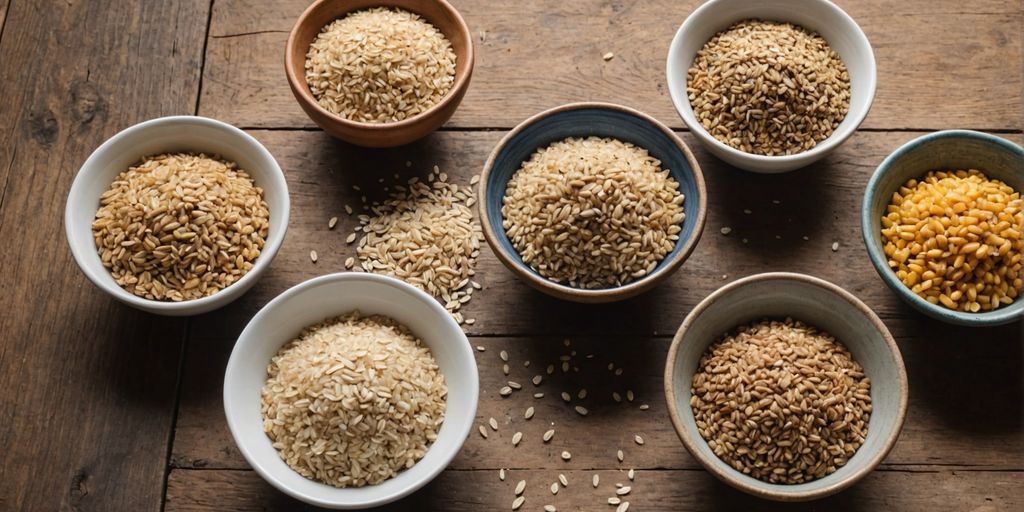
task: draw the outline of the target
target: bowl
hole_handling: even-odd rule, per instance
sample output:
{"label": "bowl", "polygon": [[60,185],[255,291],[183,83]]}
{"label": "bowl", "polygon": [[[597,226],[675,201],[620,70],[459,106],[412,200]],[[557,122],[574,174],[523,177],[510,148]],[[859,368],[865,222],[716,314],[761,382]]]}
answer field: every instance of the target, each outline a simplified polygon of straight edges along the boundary
{"label": "bowl", "polygon": [[[667,60],[667,81],[672,102],[684,122],[698,140],[719,158],[736,167],[759,173],[782,173],[806,166],[820,159],[835,149],[853,134],[867,115],[874,98],[877,78],[876,65],[872,48],[864,33],[852,18],[832,2],[825,0],[712,0],[705,3],[691,13],[680,27],[671,43]],[[794,155],[770,156],[747,153],[728,146],[711,135],[697,119],[689,102],[687,91],[687,72],[698,51],[716,34],[736,22],[753,18],[792,23],[821,34],[847,65],[851,86],[850,112],[830,136],[811,149]]]}
{"label": "bowl", "polygon": [[[430,134],[446,122],[454,113],[467,91],[474,65],[473,39],[467,25],[457,10],[444,0],[317,0],[300,15],[287,40],[285,58],[285,68],[289,85],[300,106],[315,124],[336,138],[364,147],[393,147],[407,144]],[[367,123],[352,121],[328,111],[318,104],[308,86],[305,77],[305,58],[311,43],[327,24],[352,12],[374,7],[386,7],[399,8],[419,15],[440,30],[450,42],[456,55],[455,81],[450,91],[433,107],[408,119],[387,123]]]}
{"label": "bowl", "polygon": [[[191,116],[173,116],[154,119],[126,128],[106,141],[91,154],[79,170],[71,186],[65,210],[65,228],[67,239],[76,262],[91,282],[121,302],[148,312],[170,316],[198,315],[221,307],[236,299],[252,287],[269,266],[282,244],[288,224],[290,204],[285,175],[269,151],[256,139],[238,128],[213,119]],[[221,155],[225,159],[235,162],[252,177],[255,183],[264,190],[264,198],[268,205],[270,217],[269,231],[261,254],[255,261],[253,268],[236,282],[210,296],[181,302],[151,300],[134,295],[117,284],[108,269],[103,266],[92,235],[92,224],[99,206],[99,198],[109,188],[115,177],[146,156],[178,151],[187,151]]]}
{"label": "bowl", "polygon": [[[893,447],[900,433],[906,413],[908,390],[906,373],[899,349],[884,324],[864,303],[840,287],[815,277],[792,273],[766,273],[747,277],[720,288],[702,301],[687,316],[673,339],[667,359],[664,383],[670,416],[676,431],[686,448],[706,470],[730,486],[758,497],[781,501],[807,501],[834,494],[852,485],[865,476],[880,463]],[[790,317],[828,332],[846,347],[871,381],[872,410],[865,442],[847,463],[832,474],[807,483],[791,485],[771,484],[745,475],[717,457],[699,433],[690,404],[692,379],[701,357],[709,346],[740,325],[761,319]]]}
{"label": "bowl", "polygon": [[[470,432],[478,405],[479,383],[475,358],[466,336],[444,308],[426,293],[398,279],[374,274],[349,272],[326,275],[306,281],[289,289],[272,300],[255,315],[239,336],[228,362],[224,382],[224,405],[229,429],[241,453],[258,474],[276,488],[297,499],[313,505],[338,509],[357,509],[378,506],[401,498],[420,488],[439,474],[459,451]],[[406,326],[431,349],[448,386],[445,418],[436,440],[429,448],[425,456],[411,468],[380,484],[356,488],[337,488],[308,479],[291,469],[281,458],[264,431],[261,410],[261,390],[266,380],[268,363],[282,345],[295,338],[306,327],[354,310],[367,314],[386,315]]]}
{"label": "bowl", "polygon": [[955,311],[940,305],[932,304],[917,295],[901,282],[889,265],[883,250],[880,221],[895,191],[910,179],[916,179],[933,170],[978,169],[991,178],[998,179],[1024,194],[1024,148],[1005,139],[980,132],[963,130],[950,130],[931,133],[909,141],[887,157],[876,170],[867,186],[861,210],[862,233],[870,260],[883,281],[902,299],[915,309],[934,319],[953,324],[968,326],[994,326],[1014,322],[1024,317],[1024,297],[1019,297],[1013,303],[991,311],[974,313]]}
{"label": "bowl", "polygon": [[[482,175],[479,208],[485,239],[505,266],[535,289],[561,299],[589,303],[611,302],[632,297],[654,286],[667,278],[680,267],[698,242],[705,223],[707,196],[703,175],[691,152],[679,137],[668,128],[648,115],[627,107],[605,103],[588,102],[564,105],[540,113],[524,121],[501,139],[486,161]],[[508,182],[525,161],[538,149],[566,138],[587,136],[610,137],[644,148],[670,170],[685,197],[683,227],[675,247],[652,272],[640,279],[615,288],[583,289],[556,283],[542,276],[522,260],[505,233],[501,209]]]}

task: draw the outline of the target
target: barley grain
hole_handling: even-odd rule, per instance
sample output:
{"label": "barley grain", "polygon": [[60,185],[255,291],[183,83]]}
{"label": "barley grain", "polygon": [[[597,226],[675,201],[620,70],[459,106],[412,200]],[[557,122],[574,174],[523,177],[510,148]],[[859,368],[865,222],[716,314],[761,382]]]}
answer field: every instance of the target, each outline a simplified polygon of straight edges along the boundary
{"label": "barley grain", "polygon": [[373,8],[356,11],[332,22],[323,28],[310,45],[305,64],[305,78],[311,92],[321,107],[344,118],[363,123],[384,123],[404,120],[416,116],[440,102],[454,84],[456,56],[444,34],[418,15],[399,9]]}
{"label": "barley grain", "polygon": [[[545,278],[569,286],[588,289],[616,287],[641,278],[653,271],[661,260],[675,247],[684,217],[682,204],[684,200],[677,183],[646,150],[614,139],[591,137],[586,139],[570,138],[537,150],[509,180],[502,205],[503,228],[523,261]],[[563,371],[567,372],[569,365],[563,362]]]}

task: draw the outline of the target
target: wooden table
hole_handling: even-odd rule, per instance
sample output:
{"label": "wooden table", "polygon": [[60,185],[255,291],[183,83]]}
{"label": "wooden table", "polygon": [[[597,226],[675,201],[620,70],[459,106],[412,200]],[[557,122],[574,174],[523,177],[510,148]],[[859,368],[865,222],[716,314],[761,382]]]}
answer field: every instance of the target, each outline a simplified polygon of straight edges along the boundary
{"label": "wooden table", "polygon": [[[235,338],[250,316],[275,295],[304,279],[339,270],[354,250],[343,241],[355,223],[342,206],[359,204],[351,185],[379,191],[378,177],[420,175],[436,164],[461,184],[479,172],[488,152],[507,129],[542,109],[577,100],[608,100],[639,108],[683,131],[665,87],[664,61],[670,39],[697,0],[455,0],[477,39],[477,70],[463,105],[444,130],[398,150],[363,150],[332,140],[310,123],[290,96],[281,64],[286,33],[308,0],[0,0],[0,241],[0,292],[0,510],[236,510],[302,508],[261,480],[241,458],[226,428],[221,401],[222,372]],[[910,310],[889,291],[869,265],[857,219],[864,186],[877,164],[897,146],[929,130],[970,127],[1024,142],[1024,6],[1019,0],[941,1],[839,1],[861,25],[877,52],[879,84],[874,107],[860,131],[830,157],[804,170],[776,177],[746,173],[722,164],[682,131],[704,170],[710,197],[706,232],[695,252],[671,281],[630,302],[591,307],[554,300],[525,287],[485,249],[477,270],[485,287],[464,310],[478,321],[467,328],[477,352],[482,389],[478,423],[494,416],[501,426],[485,440],[474,432],[450,468],[428,487],[388,510],[510,510],[515,482],[527,479],[527,510],[551,503],[563,510],[604,510],[614,482],[626,482],[625,469],[636,468],[630,510],[762,509],[1024,510],[1024,387],[1021,324],[989,329],[965,329],[936,323]],[[882,317],[899,342],[910,375],[910,408],[900,441],[881,467],[852,489],[818,503],[788,506],[764,503],[730,489],[704,472],[682,447],[669,423],[662,391],[662,371],[670,337],[689,310],[715,288],[743,276],[772,269],[805,272],[833,281],[859,296]],[[218,312],[187,319],[160,318],[120,305],[88,283],[69,255],[61,221],[66,193],[81,162],[107,137],[136,122],[168,114],[200,114],[241,126],[265,144],[287,172],[294,210],[285,245],[266,276],[242,299]],[[543,400],[524,392],[502,400],[496,392],[509,377],[525,384],[570,349],[580,372],[557,373],[542,384]],[[558,395],[586,387],[589,416],[580,418]],[[547,490],[561,472],[571,482],[555,496]],[[510,352],[511,377],[502,376],[499,350]],[[538,440],[551,421],[557,425],[556,443]],[[634,391],[634,402],[615,403],[610,394]],[[525,432],[523,444],[514,449],[509,440],[515,431]],[[337,214],[342,219],[337,230],[327,231],[327,220]],[[533,421],[521,419],[529,404],[538,409]],[[601,474],[601,489],[588,485],[593,473]],[[607,371],[609,362],[625,369],[620,377]],[[562,448],[574,453],[569,464],[558,458]],[[499,467],[511,468],[507,480],[498,481]],[[645,446],[634,445],[633,434],[643,434]],[[321,256],[315,265],[307,255],[312,248]]]}

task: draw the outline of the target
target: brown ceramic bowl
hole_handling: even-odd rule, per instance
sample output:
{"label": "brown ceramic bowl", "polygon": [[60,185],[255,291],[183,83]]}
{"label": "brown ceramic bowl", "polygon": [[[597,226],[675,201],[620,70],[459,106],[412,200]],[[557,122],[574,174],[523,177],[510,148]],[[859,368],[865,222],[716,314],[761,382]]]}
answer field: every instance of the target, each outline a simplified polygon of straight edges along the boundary
{"label": "brown ceramic bowl", "polygon": [[[818,499],[842,491],[868,475],[889,453],[899,437],[905,418],[908,400],[908,386],[905,368],[899,349],[885,325],[862,301],[836,285],[818,278],[801,274],[777,272],[749,276],[722,287],[700,302],[687,316],[673,339],[667,358],[664,385],[672,423],[685,447],[707,471],[730,486],[758,497],[780,501],[804,501]],[[779,319],[791,317],[829,333],[846,347],[871,381],[872,410],[865,442],[845,464],[829,475],[813,481],[793,485],[773,484],[756,479],[737,470],[717,456],[699,432],[690,403],[692,382],[701,358],[709,346],[739,326],[765,318]]]}
{"label": "brown ceramic bowl", "polygon": [[[459,13],[446,0],[317,0],[300,15],[288,38],[285,57],[285,67],[290,87],[300,106],[313,121],[332,136],[360,146],[373,147],[391,147],[403,145],[424,137],[441,126],[454,114],[468,87],[474,64],[474,48],[469,28]],[[317,103],[306,83],[304,65],[310,44],[326,25],[348,13],[374,7],[394,7],[418,14],[439,29],[450,41],[457,58],[455,80],[451,90],[435,105],[426,111],[405,120],[389,123],[366,123],[352,121],[327,111]]]}

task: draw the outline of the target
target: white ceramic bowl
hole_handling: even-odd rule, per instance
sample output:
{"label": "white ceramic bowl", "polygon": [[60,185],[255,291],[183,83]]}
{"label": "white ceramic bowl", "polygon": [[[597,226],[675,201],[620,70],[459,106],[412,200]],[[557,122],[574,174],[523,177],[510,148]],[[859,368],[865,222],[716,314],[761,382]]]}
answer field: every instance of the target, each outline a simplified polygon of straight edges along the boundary
{"label": "white ceramic bowl", "polygon": [[[153,313],[172,316],[196,315],[222,307],[240,296],[251,287],[268,267],[282,244],[288,224],[290,204],[284,173],[268,150],[254,138],[238,128],[213,119],[191,116],[173,116],[150,120],[130,127],[110,138],[91,154],[80,169],[71,187],[65,210],[65,231],[74,258],[87,277],[98,287],[123,303]],[[157,301],[136,296],[119,286],[102,263],[96,249],[91,226],[99,206],[99,199],[117,175],[146,156],[179,151],[200,152],[219,155],[238,164],[263,189],[270,216],[269,232],[263,250],[251,270],[235,283],[211,296],[183,302]]]}
{"label": "white ceramic bowl", "polygon": [[[902,428],[907,408],[908,388],[905,367],[898,347],[884,324],[864,303],[842,288],[821,279],[801,274],[780,272],[759,274],[738,280],[719,289],[700,302],[685,319],[673,339],[667,359],[664,383],[671,421],[685,447],[709,472],[724,482],[742,491],[764,498],[781,501],[803,501],[821,498],[841,491],[868,475],[886,456],[894,446]],[[788,316],[827,332],[846,347],[871,381],[872,410],[865,442],[843,467],[825,477],[809,482],[793,485],[771,484],[741,473],[719,458],[699,433],[690,404],[692,380],[700,360],[707,347],[738,326],[765,318],[783,318]]]}
{"label": "white ceramic bowl", "polygon": [[[459,451],[470,432],[476,413],[479,391],[479,381],[474,354],[466,337],[459,326],[436,300],[418,289],[397,279],[373,274],[348,272],[323,276],[301,283],[279,295],[257,313],[242,332],[233,350],[227,366],[224,383],[224,404],[228,425],[238,447],[250,465],[273,486],[295,498],[317,506],[339,509],[358,509],[378,506],[402,498],[423,486],[439,474]],[[291,469],[280,457],[263,430],[259,396],[267,378],[266,369],[270,360],[283,344],[295,338],[305,327],[354,310],[367,314],[384,314],[406,326],[429,347],[444,376],[448,389],[445,418],[437,438],[424,457],[411,468],[378,485],[340,489],[308,479]]]}
{"label": "white ceramic bowl", "polygon": [[[811,164],[835,149],[854,133],[867,115],[874,98],[877,79],[876,65],[872,48],[865,35],[853,19],[833,3],[825,0],[710,0],[692,12],[678,30],[670,46],[667,62],[667,81],[673,104],[684,122],[698,139],[716,156],[737,167],[758,173],[777,173],[790,171]],[[851,82],[851,100],[848,114],[832,135],[809,150],[795,155],[777,156],[756,155],[735,149],[719,141],[704,129],[695,116],[687,95],[687,72],[697,52],[718,32],[739,21],[752,18],[793,23],[816,32],[823,36],[846,64]]]}

